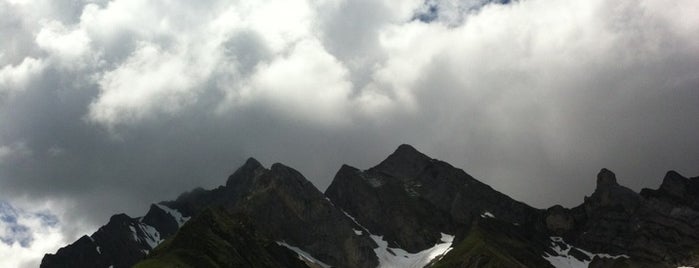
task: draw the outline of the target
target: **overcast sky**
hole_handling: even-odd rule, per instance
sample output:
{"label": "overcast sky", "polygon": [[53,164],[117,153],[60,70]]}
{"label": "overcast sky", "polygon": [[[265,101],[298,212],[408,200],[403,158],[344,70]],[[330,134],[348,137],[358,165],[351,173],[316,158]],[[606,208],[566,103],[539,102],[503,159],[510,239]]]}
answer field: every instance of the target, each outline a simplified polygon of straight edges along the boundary
{"label": "overcast sky", "polygon": [[595,175],[603,166],[616,172],[619,182],[637,191],[644,187],[658,187],[666,170],[674,169],[688,177],[699,174],[699,0],[525,0],[504,4],[478,0],[239,0],[171,1],[161,0],[0,0],[0,267],[36,267],[41,256],[106,223],[111,214],[122,212],[141,217],[152,202],[173,199],[181,192],[197,187],[211,188],[225,183],[225,178],[251,155],[267,166],[279,161],[297,169],[323,191],[343,162],[364,169],[377,164],[402,143],[408,143],[432,157],[445,160],[504,193],[541,209],[558,203],[574,207],[594,190]]}

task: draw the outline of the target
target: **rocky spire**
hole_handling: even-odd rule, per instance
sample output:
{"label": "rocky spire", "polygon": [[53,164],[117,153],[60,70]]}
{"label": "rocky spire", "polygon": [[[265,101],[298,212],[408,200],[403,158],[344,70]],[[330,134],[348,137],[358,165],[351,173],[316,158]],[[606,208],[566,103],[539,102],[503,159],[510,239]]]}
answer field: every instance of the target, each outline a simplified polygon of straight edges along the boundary
{"label": "rocky spire", "polygon": [[615,174],[611,171],[603,167],[597,175],[597,188],[606,188],[610,186],[618,185]]}
{"label": "rocky spire", "polygon": [[587,212],[590,213],[601,207],[607,207],[619,205],[630,211],[636,209],[641,199],[639,194],[628,188],[618,184],[614,173],[606,168],[602,168],[597,176],[597,186],[592,195],[588,198],[586,197],[584,202]]}
{"label": "rocky spire", "polygon": [[246,161],[243,165],[236,170],[228,179],[226,183],[227,187],[241,183],[238,180],[246,180],[251,178],[255,176],[259,172],[265,168],[254,158],[250,157]]}

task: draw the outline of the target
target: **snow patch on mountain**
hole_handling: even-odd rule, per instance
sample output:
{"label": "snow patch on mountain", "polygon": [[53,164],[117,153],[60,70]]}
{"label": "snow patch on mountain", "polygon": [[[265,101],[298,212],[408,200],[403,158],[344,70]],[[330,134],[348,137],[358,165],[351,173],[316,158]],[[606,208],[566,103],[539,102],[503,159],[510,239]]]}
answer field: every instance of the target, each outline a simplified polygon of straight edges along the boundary
{"label": "snow patch on mountain", "polygon": [[297,247],[292,246],[282,241],[277,241],[276,243],[281,246],[283,246],[293,251],[298,255],[300,260],[310,262],[318,265],[322,267],[323,268],[328,268],[332,267],[315,258],[310,254],[305,251],[304,251]]}
{"label": "snow patch on mountain", "polygon": [[[374,250],[379,261],[379,268],[420,268],[424,267],[434,259],[443,256],[452,249],[452,243],[455,236],[441,233],[441,240],[432,247],[416,253],[411,253],[399,248],[392,248],[388,247],[388,242],[383,239],[383,236],[373,235],[368,229],[363,226],[351,215],[342,209],[341,211],[357,225],[369,234],[378,246]],[[353,229],[355,234],[360,235],[364,234],[359,230]]]}
{"label": "snow patch on mountain", "polygon": [[128,227],[132,231],[133,240],[141,243],[147,245],[150,249],[154,249],[158,245],[164,240],[160,235],[160,234],[154,227],[141,222],[137,222],[134,227],[133,225]]}
{"label": "snow patch on mountain", "polygon": [[482,219],[483,218],[495,218],[495,217],[491,212],[487,211],[484,212],[480,215]]}
{"label": "snow patch on mountain", "polygon": [[153,227],[149,225],[141,223],[139,223],[138,226],[140,228],[141,232],[143,235],[139,241],[147,243],[150,247],[152,249],[159,245],[163,240],[160,236],[159,232]]}
{"label": "snow patch on mountain", "polygon": [[184,217],[180,212],[176,210],[160,204],[156,204],[158,207],[173,217],[178,224],[178,227],[180,227],[186,223],[190,218],[191,217]]}
{"label": "snow patch on mountain", "polygon": [[444,255],[452,249],[452,244],[454,236],[442,233],[441,234],[441,240],[432,247],[416,253],[411,253],[399,248],[392,248],[388,247],[388,242],[383,239],[384,236],[370,235],[373,240],[380,246],[374,250],[380,262],[379,267],[382,268],[420,268],[424,267],[436,258]]}
{"label": "snow patch on mountain", "polygon": [[135,228],[133,227],[135,226],[129,226],[129,230],[130,229],[132,233],[132,237],[134,241],[138,241],[139,237],[138,238],[138,234]]}
{"label": "snow patch on mountain", "polygon": [[[594,257],[608,258],[612,259],[623,258],[630,258],[626,255],[595,254],[591,253],[582,249],[573,246],[567,243],[560,237],[551,237],[551,248],[557,255],[552,255],[545,253],[543,257],[555,267],[560,268],[587,268]],[[574,249],[577,250],[588,256],[590,260],[580,260],[569,254],[569,252]]]}

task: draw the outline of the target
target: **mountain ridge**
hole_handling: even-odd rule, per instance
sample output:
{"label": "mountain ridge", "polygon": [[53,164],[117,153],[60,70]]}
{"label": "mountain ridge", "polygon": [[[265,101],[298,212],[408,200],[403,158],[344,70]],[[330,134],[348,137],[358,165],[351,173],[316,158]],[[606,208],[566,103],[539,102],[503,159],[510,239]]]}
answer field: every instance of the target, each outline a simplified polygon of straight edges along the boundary
{"label": "mountain ridge", "polygon": [[[40,267],[129,267],[143,260],[148,262],[170,253],[159,247],[180,236],[180,231],[206,228],[186,228],[190,218],[196,218],[213,207],[219,207],[224,214],[247,219],[241,228],[224,229],[232,233],[214,239],[221,243],[230,244],[226,237],[248,237],[248,225],[266,242],[260,246],[275,248],[260,266],[272,263],[295,263],[286,257],[294,254],[307,266],[322,264],[337,267],[389,267],[402,260],[411,260],[410,267],[461,265],[465,267],[482,267],[509,264],[524,267],[561,267],[560,263],[576,263],[593,267],[668,267],[699,263],[699,210],[699,177],[688,178],[669,170],[658,190],[645,189],[637,193],[617,183],[615,173],[604,168],[598,173],[595,191],[578,206],[567,208],[557,205],[544,209],[537,209],[507,196],[448,163],[432,158],[404,143],[376,166],[362,170],[343,164],[324,194],[295,170],[278,162],[267,168],[251,157],[230,176],[222,186],[209,190],[198,188],[180,195],[174,200],[153,204],[146,215],[135,219],[119,213],[91,236],[86,236],[52,254],[46,254]],[[273,241],[292,251],[279,250],[268,242]],[[445,235],[452,237],[448,245],[444,243]]]}

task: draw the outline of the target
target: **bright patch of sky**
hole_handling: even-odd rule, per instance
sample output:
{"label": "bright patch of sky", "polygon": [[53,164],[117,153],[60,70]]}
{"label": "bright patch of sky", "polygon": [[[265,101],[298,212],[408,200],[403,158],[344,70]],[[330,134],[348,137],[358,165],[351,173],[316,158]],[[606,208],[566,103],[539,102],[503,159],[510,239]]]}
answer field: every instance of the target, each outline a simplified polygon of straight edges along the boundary
{"label": "bright patch of sky", "polygon": [[60,222],[56,216],[47,211],[27,211],[21,208],[14,207],[13,205],[5,201],[0,200],[0,267],[38,267],[40,259],[44,253],[54,251],[67,242],[64,238],[59,227]]}

